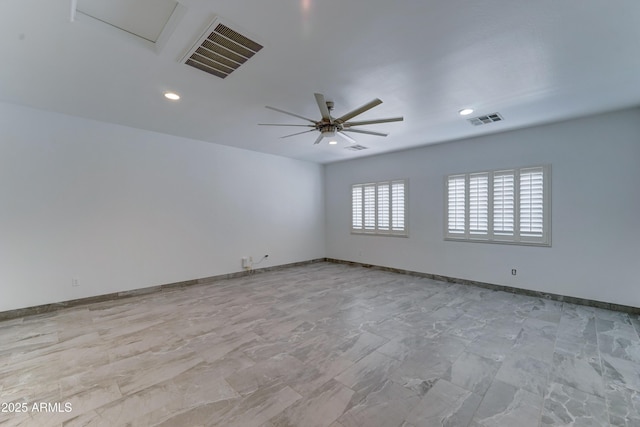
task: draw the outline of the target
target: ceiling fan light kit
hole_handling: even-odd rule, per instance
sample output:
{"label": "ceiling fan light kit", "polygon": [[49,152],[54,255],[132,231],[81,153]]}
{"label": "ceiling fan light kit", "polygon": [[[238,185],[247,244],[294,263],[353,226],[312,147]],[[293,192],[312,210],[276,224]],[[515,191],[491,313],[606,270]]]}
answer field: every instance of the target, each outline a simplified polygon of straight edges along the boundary
{"label": "ceiling fan light kit", "polygon": [[331,138],[330,145],[338,144],[334,137],[339,136],[354,145],[357,141],[344,132],[351,132],[385,137],[389,134],[361,129],[353,129],[353,127],[367,125],[400,121],[403,121],[403,117],[398,117],[352,122],[348,121],[382,103],[380,99],[375,99],[335,119],[330,113],[334,108],[334,103],[326,100],[323,94],[315,93],[314,95],[321,115],[321,119],[317,121],[303,116],[270,106],[266,106],[266,108],[301,119],[311,123],[312,124],[274,124],[272,123],[258,124],[264,126],[284,126],[307,127],[311,129],[283,136],[280,138],[286,138],[310,132],[316,131],[320,133],[313,144],[318,144],[325,138]]}

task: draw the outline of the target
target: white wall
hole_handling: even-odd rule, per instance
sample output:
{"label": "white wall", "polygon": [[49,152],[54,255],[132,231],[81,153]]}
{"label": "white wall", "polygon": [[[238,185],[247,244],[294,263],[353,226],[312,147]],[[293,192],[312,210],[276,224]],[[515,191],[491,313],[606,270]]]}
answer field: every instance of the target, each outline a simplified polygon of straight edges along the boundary
{"label": "white wall", "polygon": [[[328,257],[416,271],[640,307],[640,108],[608,114],[351,161],[331,164],[325,167],[325,184],[327,233],[326,240]],[[444,178],[446,174],[535,165],[552,164],[552,248],[443,241]],[[409,238],[350,235],[350,184],[399,178],[409,178]],[[511,268],[517,268],[517,276],[511,276]]]}
{"label": "white wall", "polygon": [[[319,165],[202,142],[0,103],[0,307],[1,311],[241,271],[240,257],[270,255],[259,267],[276,265],[324,257],[324,217],[323,168]],[[71,287],[72,277],[79,277],[79,287]]]}

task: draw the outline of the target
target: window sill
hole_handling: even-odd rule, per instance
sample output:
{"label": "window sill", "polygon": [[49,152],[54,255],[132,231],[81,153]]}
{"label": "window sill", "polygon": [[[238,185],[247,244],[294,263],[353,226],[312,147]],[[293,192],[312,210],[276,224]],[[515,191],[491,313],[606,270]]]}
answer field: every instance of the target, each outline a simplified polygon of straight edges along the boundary
{"label": "window sill", "polygon": [[373,232],[351,231],[352,236],[353,235],[358,235],[375,236],[394,237],[409,238],[408,233],[387,233]]}
{"label": "window sill", "polygon": [[477,243],[500,244],[511,245],[526,246],[552,247],[551,242],[538,242],[516,241],[497,240],[479,239],[458,238],[448,237],[443,238],[445,241],[460,242]]}

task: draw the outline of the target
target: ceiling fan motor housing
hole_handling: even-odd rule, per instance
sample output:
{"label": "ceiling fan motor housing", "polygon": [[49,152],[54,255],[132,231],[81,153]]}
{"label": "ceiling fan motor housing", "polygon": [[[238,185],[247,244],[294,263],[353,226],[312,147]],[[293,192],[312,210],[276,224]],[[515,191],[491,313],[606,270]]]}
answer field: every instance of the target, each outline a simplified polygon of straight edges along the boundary
{"label": "ceiling fan motor housing", "polygon": [[323,123],[318,125],[317,129],[321,132],[327,136],[335,136],[335,132],[343,130],[341,125],[327,123]]}

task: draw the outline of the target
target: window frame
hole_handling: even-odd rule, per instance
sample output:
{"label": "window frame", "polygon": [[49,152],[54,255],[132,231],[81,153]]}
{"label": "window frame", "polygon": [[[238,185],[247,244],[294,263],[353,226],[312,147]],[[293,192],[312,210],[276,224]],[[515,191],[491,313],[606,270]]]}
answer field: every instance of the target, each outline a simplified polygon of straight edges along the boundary
{"label": "window frame", "polygon": [[[483,171],[444,175],[444,241],[456,241],[540,246],[551,247],[551,165],[539,165],[516,168],[487,170]],[[541,236],[534,236],[528,235],[520,230],[523,219],[521,217],[521,200],[523,193],[521,186],[521,175],[542,171],[542,205]],[[496,203],[494,191],[496,177],[513,175],[513,206],[512,210],[513,222],[513,231],[511,235],[496,232],[494,225]],[[487,175],[487,208],[486,212],[487,222],[487,233],[471,232],[471,212],[470,183],[471,177]],[[449,192],[449,184],[452,179],[464,179],[464,208],[463,230],[459,225],[459,213],[456,231],[450,231],[449,226],[450,219]],[[456,208],[460,209],[460,204],[457,198]],[[457,194],[461,193],[458,181]]]}
{"label": "window frame", "polygon": [[[398,237],[408,237],[408,179],[396,179],[384,181],[351,184],[351,234],[364,235],[393,236]],[[394,223],[398,217],[397,210],[398,204],[393,202],[395,194],[393,190],[393,186],[401,183],[403,186],[403,201],[402,205],[403,229],[394,229]],[[365,198],[366,188],[373,189],[374,200],[373,207],[373,226],[367,227],[366,213],[367,209]],[[381,215],[380,208],[379,198],[381,194],[380,188],[386,186],[388,187],[387,196],[388,203],[386,215]],[[354,190],[360,187],[360,202],[356,204]],[[380,218],[384,218],[387,225],[386,229],[380,227]],[[354,218],[359,218],[360,222],[360,227],[356,228]],[[356,206],[360,209],[358,216],[354,210]]]}

